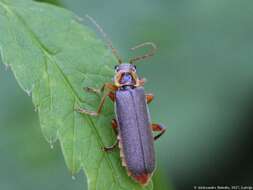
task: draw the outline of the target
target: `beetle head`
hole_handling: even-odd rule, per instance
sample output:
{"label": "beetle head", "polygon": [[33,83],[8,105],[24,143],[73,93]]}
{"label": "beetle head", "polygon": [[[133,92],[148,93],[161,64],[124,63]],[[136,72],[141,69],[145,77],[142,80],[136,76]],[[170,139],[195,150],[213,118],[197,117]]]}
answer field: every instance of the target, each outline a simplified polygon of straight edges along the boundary
{"label": "beetle head", "polygon": [[136,72],[136,66],[132,64],[128,63],[122,63],[120,64],[115,66],[115,73],[116,73],[114,78],[114,82],[117,87],[130,86],[139,86],[139,81],[138,76]]}

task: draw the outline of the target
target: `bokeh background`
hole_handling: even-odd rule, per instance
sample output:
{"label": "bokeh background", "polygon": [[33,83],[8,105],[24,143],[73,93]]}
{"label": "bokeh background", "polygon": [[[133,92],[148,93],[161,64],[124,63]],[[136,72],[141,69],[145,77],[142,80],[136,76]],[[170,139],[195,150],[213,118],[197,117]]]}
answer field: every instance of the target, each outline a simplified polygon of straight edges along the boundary
{"label": "bokeh background", "polygon": [[[159,46],[159,50],[153,58],[137,64],[140,75],[147,78],[146,90],[155,94],[155,99],[150,106],[153,121],[164,123],[167,127],[167,133],[156,143],[158,168],[155,178],[155,190],[166,190],[173,189],[177,190],[192,189],[195,185],[253,185],[253,50],[253,0],[247,0],[183,0],[179,1],[173,0],[130,0],[126,1],[118,0],[101,1],[97,0],[51,0],[51,2],[71,10],[83,18],[87,13],[96,19],[108,34],[116,47],[126,59],[143,52],[129,52],[129,48],[144,41],[153,41]],[[52,150],[49,145],[44,139],[40,130],[37,114],[35,113],[31,100],[18,86],[11,71],[0,65],[0,190],[53,190],[57,189],[66,190],[70,189],[77,190],[85,189],[86,184],[84,174],[79,174],[74,181],[66,168],[58,144]],[[84,20],[84,24],[92,25]]]}

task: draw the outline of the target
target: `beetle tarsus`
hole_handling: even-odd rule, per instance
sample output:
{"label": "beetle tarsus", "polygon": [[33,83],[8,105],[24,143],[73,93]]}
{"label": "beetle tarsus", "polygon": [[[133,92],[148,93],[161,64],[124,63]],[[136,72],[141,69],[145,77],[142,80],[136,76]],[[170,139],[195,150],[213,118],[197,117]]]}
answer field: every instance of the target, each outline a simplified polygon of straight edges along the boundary
{"label": "beetle tarsus", "polygon": [[94,116],[98,116],[99,113],[92,111],[81,108],[76,109],[74,110],[80,113],[89,115]]}
{"label": "beetle tarsus", "polygon": [[83,89],[84,91],[97,94],[101,94],[101,90],[100,89],[96,89],[91,87],[84,87]]}
{"label": "beetle tarsus", "polygon": [[153,131],[160,132],[158,135],[154,136],[154,140],[157,140],[158,139],[165,133],[166,129],[163,125],[159,124],[152,124],[152,129]]}
{"label": "beetle tarsus", "polygon": [[112,152],[117,146],[119,142],[117,139],[116,142],[112,145],[108,147],[102,147],[103,151],[108,152]]}
{"label": "beetle tarsus", "polygon": [[94,93],[99,94],[103,93],[105,89],[107,89],[111,91],[116,91],[118,89],[114,84],[108,83],[106,83],[99,89],[91,87],[84,87],[83,89],[84,91]]}

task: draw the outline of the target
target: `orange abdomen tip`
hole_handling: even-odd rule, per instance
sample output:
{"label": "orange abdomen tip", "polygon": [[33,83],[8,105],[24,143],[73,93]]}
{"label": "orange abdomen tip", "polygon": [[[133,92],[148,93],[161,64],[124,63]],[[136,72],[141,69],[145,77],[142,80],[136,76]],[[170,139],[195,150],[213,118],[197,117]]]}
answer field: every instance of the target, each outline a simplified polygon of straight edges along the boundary
{"label": "orange abdomen tip", "polygon": [[150,174],[141,174],[143,175],[133,176],[133,177],[135,180],[143,186],[147,185],[150,179]]}

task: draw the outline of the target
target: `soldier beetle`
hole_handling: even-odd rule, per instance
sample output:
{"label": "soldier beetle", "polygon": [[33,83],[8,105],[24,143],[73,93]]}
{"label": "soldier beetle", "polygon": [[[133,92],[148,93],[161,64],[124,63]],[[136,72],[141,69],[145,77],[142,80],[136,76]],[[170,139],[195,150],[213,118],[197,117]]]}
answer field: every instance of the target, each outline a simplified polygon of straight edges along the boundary
{"label": "soldier beetle", "polygon": [[[112,127],[117,135],[117,139],[113,145],[108,147],[103,147],[104,151],[109,152],[118,146],[120,150],[120,156],[122,160],[122,165],[127,168],[128,175],[132,177],[137,182],[143,186],[147,185],[155,169],[155,164],[154,141],[160,137],[165,131],[165,127],[159,124],[152,124],[151,122],[148,105],[153,99],[153,94],[145,94],[143,86],[144,86],[145,80],[139,78],[136,71],[136,67],[133,63],[147,58],[153,55],[157,49],[154,43],[150,42],[145,42],[130,49],[133,50],[146,46],[150,46],[152,49],[147,54],[130,59],[128,63],[123,63],[115,48],[113,46],[111,41],[107,37],[105,33],[95,20],[89,16],[86,17],[96,26],[108,43],[108,47],[112,50],[113,55],[117,58],[118,63],[115,67],[114,83],[107,83],[103,85],[101,89],[96,89],[88,87],[84,90],[95,93],[103,93],[105,89],[110,89],[109,93],[104,94],[98,107],[98,111],[92,111],[81,108],[78,108],[77,111],[83,114],[87,114],[93,116],[98,116],[101,112],[104,103],[107,96],[114,102],[115,108],[115,114],[116,118],[112,120]],[[153,137],[152,131],[158,132],[160,133]]]}

